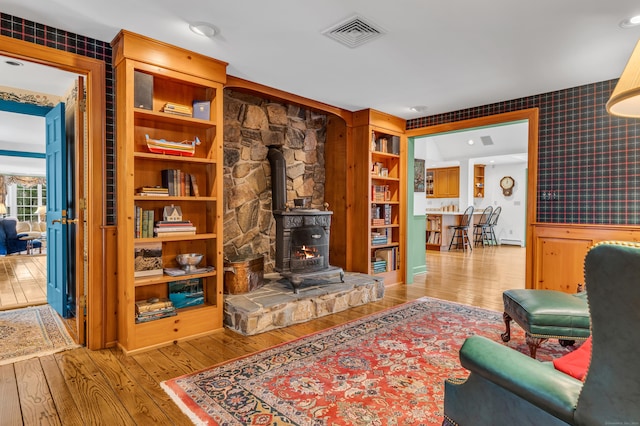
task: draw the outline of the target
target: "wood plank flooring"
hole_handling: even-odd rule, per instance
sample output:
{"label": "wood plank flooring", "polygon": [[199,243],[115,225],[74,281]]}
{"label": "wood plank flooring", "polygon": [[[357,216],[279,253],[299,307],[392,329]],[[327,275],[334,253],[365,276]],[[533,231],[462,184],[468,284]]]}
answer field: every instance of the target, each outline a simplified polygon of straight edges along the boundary
{"label": "wood plank flooring", "polygon": [[243,336],[225,329],[208,336],[131,356],[125,356],[115,348],[96,351],[81,348],[43,357],[0,366],[0,425],[30,425],[41,424],[64,425],[137,425],[162,424],[187,425],[192,424],[159,386],[160,381],[191,372],[275,345],[424,296],[435,297],[496,310],[502,309],[501,294],[504,289],[525,287],[525,248],[501,246],[474,249],[471,253],[455,252],[427,252],[427,273],[415,278],[413,284],[389,286],[382,300],[308,322],[254,336]]}
{"label": "wood plank flooring", "polygon": [[46,293],[46,255],[29,255],[19,254],[0,257],[0,310],[13,309],[29,306],[43,304],[47,302]]}

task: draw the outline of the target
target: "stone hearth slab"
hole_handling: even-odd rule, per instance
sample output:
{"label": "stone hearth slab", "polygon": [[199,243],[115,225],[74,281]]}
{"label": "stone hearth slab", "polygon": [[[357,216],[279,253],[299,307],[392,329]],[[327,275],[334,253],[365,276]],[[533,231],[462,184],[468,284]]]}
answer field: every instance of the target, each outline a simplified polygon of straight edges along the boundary
{"label": "stone hearth slab", "polygon": [[305,280],[297,294],[293,292],[293,288],[287,279],[277,274],[264,274],[264,285],[260,288],[248,293],[224,296],[224,323],[226,327],[244,335],[252,335],[295,324],[304,322],[353,307],[382,299],[384,295],[384,280],[361,273],[345,272],[344,283],[339,281],[339,277],[328,279]]}

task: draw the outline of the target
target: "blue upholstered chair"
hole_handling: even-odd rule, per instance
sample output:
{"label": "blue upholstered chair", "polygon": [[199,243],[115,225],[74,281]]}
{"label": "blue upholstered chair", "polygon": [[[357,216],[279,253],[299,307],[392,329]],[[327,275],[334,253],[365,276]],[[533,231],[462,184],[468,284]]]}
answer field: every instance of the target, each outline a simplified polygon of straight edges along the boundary
{"label": "blue upholstered chair", "polygon": [[444,417],[443,425],[478,426],[547,425],[585,425],[590,426],[636,424],[640,422],[640,320],[640,243],[606,242],[595,245],[585,257],[585,278],[591,323],[592,346],[590,363],[584,382],[555,369],[552,363],[539,362],[527,355],[480,336],[468,337],[460,351],[461,365],[471,372],[467,379],[450,379],[445,382]]}
{"label": "blue upholstered chair", "polygon": [[28,236],[28,234],[21,233],[17,233],[16,229],[17,225],[17,219],[13,218],[0,218],[0,255],[5,255],[27,251],[28,244],[30,243],[33,248],[41,248],[41,242],[37,239],[29,241],[19,239]]}

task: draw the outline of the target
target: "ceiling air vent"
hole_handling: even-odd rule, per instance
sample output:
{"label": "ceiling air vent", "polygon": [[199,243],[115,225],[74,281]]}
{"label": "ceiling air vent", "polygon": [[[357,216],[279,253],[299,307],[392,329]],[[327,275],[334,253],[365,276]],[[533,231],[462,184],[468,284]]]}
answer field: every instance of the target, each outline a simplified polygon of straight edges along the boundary
{"label": "ceiling air vent", "polygon": [[480,138],[482,143],[484,146],[493,145],[494,143],[492,140],[491,136],[481,136]]}
{"label": "ceiling air vent", "polygon": [[385,31],[368,21],[362,17],[355,15],[323,31],[321,33],[350,48],[354,48],[379,37],[386,33]]}

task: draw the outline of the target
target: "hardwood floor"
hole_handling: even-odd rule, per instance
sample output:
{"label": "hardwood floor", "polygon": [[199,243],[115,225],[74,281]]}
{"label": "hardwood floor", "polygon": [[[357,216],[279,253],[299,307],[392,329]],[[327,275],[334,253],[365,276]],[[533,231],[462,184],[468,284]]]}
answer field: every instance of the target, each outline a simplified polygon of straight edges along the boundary
{"label": "hardwood floor", "polygon": [[47,302],[46,293],[46,255],[35,255],[18,254],[0,257],[0,310],[14,309],[29,306],[43,304]]}
{"label": "hardwood floor", "polygon": [[435,297],[501,311],[501,294],[503,289],[524,287],[525,275],[525,248],[502,246],[474,249],[472,253],[452,252],[428,252],[427,257],[427,273],[415,278],[413,284],[388,287],[383,300],[309,322],[249,337],[225,329],[208,336],[131,356],[124,356],[117,348],[93,351],[82,348],[43,357],[0,366],[0,425],[60,424],[65,425],[131,425],[164,424],[187,425],[191,423],[158,385],[161,381],[201,369],[278,344],[424,296]]}

